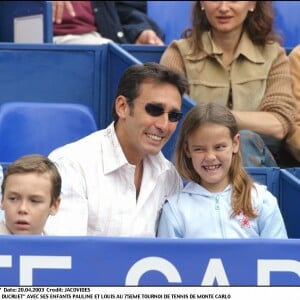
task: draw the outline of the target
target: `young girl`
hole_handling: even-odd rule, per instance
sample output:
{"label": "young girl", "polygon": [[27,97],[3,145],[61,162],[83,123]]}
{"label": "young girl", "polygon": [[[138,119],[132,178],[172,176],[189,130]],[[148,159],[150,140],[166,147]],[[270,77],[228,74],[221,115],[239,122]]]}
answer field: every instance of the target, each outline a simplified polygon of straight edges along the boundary
{"label": "young girl", "polygon": [[230,110],[219,104],[213,102],[199,104],[189,111],[182,124],[178,140],[175,156],[176,164],[179,174],[189,182],[180,193],[173,196],[167,200],[163,207],[158,229],[158,237],[215,238],[287,238],[285,226],[275,197],[269,192],[265,186],[253,183],[250,177],[243,168],[240,152],[240,137],[235,119]]}

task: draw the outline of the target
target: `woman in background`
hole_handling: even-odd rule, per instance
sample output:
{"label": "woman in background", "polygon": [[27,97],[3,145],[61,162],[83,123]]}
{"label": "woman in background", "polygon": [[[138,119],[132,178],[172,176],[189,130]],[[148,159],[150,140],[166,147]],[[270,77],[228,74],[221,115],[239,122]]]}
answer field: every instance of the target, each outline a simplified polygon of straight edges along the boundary
{"label": "woman in background", "polygon": [[186,31],[183,39],[172,42],[166,50],[161,59],[161,64],[168,66],[184,74],[189,82],[189,96],[196,101],[217,102],[230,108],[236,119],[240,131],[244,166],[278,166],[269,150],[274,154],[276,161],[280,160],[279,154],[282,142],[290,130],[295,118],[296,103],[292,93],[291,82],[288,59],[284,49],[279,45],[280,39],[275,33],[273,27],[274,15],[272,1],[196,1],[193,8],[193,19],[192,28]]}

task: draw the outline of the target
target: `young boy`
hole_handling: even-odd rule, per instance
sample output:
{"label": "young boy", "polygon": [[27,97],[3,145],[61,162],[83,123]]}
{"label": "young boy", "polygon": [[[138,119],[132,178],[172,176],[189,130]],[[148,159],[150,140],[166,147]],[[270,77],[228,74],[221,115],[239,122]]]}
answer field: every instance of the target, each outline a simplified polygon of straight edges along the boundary
{"label": "young boy", "polygon": [[1,203],[1,207],[4,211],[4,221],[0,223],[0,234],[42,235],[44,226],[49,215],[55,215],[59,207],[60,202],[61,182],[61,177],[55,165],[46,156],[33,154],[24,156],[12,163],[6,170],[1,187],[2,198]]}

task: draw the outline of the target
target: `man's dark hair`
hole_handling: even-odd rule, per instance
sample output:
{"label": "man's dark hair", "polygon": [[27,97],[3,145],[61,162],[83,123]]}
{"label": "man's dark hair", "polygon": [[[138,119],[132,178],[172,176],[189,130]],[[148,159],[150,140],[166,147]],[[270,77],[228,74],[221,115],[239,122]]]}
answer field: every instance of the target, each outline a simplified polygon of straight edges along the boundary
{"label": "man's dark hair", "polygon": [[[188,84],[186,79],[178,73],[165,66],[161,65],[157,63],[150,62],[142,65],[133,65],[127,68],[120,80],[116,96],[116,98],[121,95],[127,98],[127,102],[129,106],[133,106],[134,100],[139,96],[141,84],[147,82],[160,83],[168,83],[174,85],[178,90],[181,96],[181,98],[188,88]],[[118,116],[115,109],[115,105],[113,105],[112,118],[113,116],[114,121],[117,121],[119,117]]]}

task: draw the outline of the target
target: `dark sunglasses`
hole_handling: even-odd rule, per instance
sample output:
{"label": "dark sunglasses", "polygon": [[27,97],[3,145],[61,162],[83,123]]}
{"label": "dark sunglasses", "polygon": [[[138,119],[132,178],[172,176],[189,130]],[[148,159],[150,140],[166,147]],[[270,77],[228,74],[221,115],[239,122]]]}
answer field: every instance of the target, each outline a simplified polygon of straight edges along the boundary
{"label": "dark sunglasses", "polygon": [[155,117],[157,116],[161,116],[162,114],[167,113],[168,114],[168,118],[170,122],[178,122],[181,118],[183,114],[182,112],[177,111],[165,112],[163,108],[160,106],[155,104],[149,103],[148,102],[145,106],[145,109],[148,114]]}

